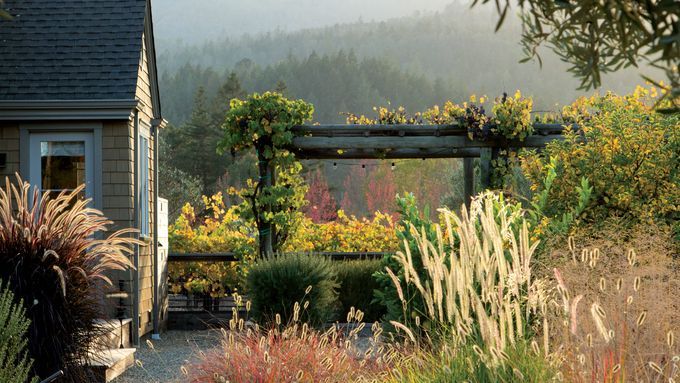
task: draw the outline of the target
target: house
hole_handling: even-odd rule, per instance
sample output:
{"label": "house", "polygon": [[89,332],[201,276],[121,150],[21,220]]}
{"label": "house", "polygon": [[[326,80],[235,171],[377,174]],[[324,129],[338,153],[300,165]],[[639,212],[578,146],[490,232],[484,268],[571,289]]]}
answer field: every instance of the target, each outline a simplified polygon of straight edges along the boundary
{"label": "house", "polygon": [[160,284],[158,233],[158,135],[165,123],[161,116],[150,0],[7,0],[4,6],[14,18],[0,21],[0,178],[17,173],[44,191],[56,192],[86,183],[85,196],[93,199],[93,204],[115,223],[115,228],[136,227],[147,245],[137,248],[133,259],[136,269],[113,275],[115,289],[101,294],[111,318],[128,318],[130,338],[137,345],[141,336],[160,332],[162,317],[157,288]]}

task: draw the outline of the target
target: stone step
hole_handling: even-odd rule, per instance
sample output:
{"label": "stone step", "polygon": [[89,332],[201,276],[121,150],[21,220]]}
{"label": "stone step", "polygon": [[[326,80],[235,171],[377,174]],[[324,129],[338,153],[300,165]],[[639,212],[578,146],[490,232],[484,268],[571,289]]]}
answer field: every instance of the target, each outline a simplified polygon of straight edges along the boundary
{"label": "stone step", "polygon": [[97,320],[97,325],[101,327],[102,333],[93,342],[94,348],[101,350],[106,349],[131,348],[131,341],[130,336],[131,332],[132,320],[128,318],[126,319],[103,319]]}
{"label": "stone step", "polygon": [[89,383],[105,383],[110,382],[124,372],[136,362],[134,356],[136,348],[118,348],[116,349],[108,349],[95,352],[91,355],[91,359],[89,366],[92,381]]}

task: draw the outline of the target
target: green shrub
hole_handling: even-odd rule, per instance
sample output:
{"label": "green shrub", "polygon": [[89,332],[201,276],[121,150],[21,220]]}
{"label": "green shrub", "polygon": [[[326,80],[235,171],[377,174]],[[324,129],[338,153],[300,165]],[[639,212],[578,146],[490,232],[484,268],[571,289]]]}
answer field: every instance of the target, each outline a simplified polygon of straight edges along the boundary
{"label": "green shrub", "polygon": [[[27,343],[27,333],[30,322],[25,316],[25,310],[21,301],[15,304],[13,293],[0,282],[0,327],[3,331],[0,331],[0,382],[7,383],[23,383],[28,382],[31,370],[32,362],[28,357],[26,349]],[[29,381],[34,382],[38,379],[34,378]]]}
{"label": "green shrub", "polygon": [[527,152],[522,159],[522,167],[526,176],[532,182],[531,189],[540,193],[545,190],[542,186],[551,162],[555,161],[559,166],[554,168],[556,175],[549,191],[550,203],[546,208],[545,216],[558,217],[570,211],[578,188],[585,176],[592,187],[591,202],[585,212],[586,217],[596,221],[611,216],[619,216],[628,218],[635,222],[648,222],[659,219],[670,221],[677,220],[680,215],[680,125],[680,114],[662,114],[655,111],[645,89],[639,87],[634,94],[620,97],[611,93],[600,97],[583,98],[563,110],[563,116],[581,125],[582,132],[566,132],[565,140],[552,142],[541,152]]}
{"label": "green shrub", "polygon": [[[382,259],[380,268],[374,275],[379,286],[375,291],[374,303],[383,306],[386,311],[386,321],[395,320],[410,326],[417,316],[424,311],[424,307],[415,288],[405,282],[404,273],[404,268],[392,254],[386,256]],[[418,207],[415,197],[411,193],[401,197],[397,196],[398,211],[400,215],[400,220],[397,226],[397,236],[401,250],[406,251],[404,247],[408,246],[413,255],[414,268],[422,274],[425,272],[418,250],[418,243],[410,229],[411,225],[424,232],[428,239],[432,241],[436,239],[435,225],[429,218],[429,211],[427,207],[421,212]],[[393,281],[385,271],[386,266],[390,268],[395,274],[399,281],[405,298],[405,308],[397,292]],[[410,318],[404,318],[404,312],[411,314]]]}
{"label": "green shrub", "polygon": [[386,312],[384,306],[380,305],[372,304],[374,291],[380,287],[373,275],[381,269],[381,260],[353,260],[351,261],[334,262],[334,268],[339,282],[338,299],[340,304],[339,315],[338,317],[340,321],[345,321],[344,315],[348,313],[352,307],[361,310],[364,314],[363,321],[367,323],[378,321]]}
{"label": "green shrub", "polygon": [[[249,271],[247,279],[247,289],[252,306],[252,316],[261,322],[271,321],[276,314],[280,314],[284,323],[290,322],[293,318],[293,307],[296,301],[303,307],[299,320],[313,324],[320,324],[333,319],[337,308],[337,292],[338,284],[332,261],[324,257],[301,254],[284,254],[258,260]],[[308,300],[308,306],[303,308]]]}

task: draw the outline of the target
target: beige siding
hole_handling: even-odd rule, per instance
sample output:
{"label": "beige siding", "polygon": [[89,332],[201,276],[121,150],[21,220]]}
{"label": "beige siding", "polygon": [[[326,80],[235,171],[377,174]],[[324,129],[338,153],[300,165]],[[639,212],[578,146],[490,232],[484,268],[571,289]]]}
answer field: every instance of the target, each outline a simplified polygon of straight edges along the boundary
{"label": "beige siding", "polygon": [[[140,284],[139,299],[140,305],[139,309],[140,317],[140,336],[152,331],[153,321],[151,313],[153,306],[153,278],[154,268],[152,262],[152,248],[146,247],[140,253],[140,259],[139,272]],[[140,104],[139,109],[140,129],[144,129],[144,126],[151,126],[153,118],[151,83],[149,73],[147,58],[147,53],[145,41],[143,41],[143,47],[139,67],[139,72],[136,93],[136,97]],[[149,163],[150,167],[149,172],[149,219],[150,234],[153,238],[155,228],[153,220],[156,204],[153,199],[154,191],[154,155],[155,157],[153,137],[149,136]]]}
{"label": "beige siding", "polygon": [[15,124],[5,124],[0,126],[0,153],[6,153],[7,157],[7,162],[5,167],[0,167],[0,177],[2,181],[0,187],[4,187],[4,178],[8,175],[13,182],[15,172],[19,172],[20,168],[19,161],[20,161],[19,152],[20,147],[19,138],[19,127]]}
{"label": "beige siding", "polygon": [[[113,226],[109,229],[113,231],[134,226],[134,184],[133,157],[134,143],[133,139],[134,133],[132,121],[104,123],[102,127],[102,210],[106,217],[113,221]],[[117,271],[112,274],[113,290],[118,292],[120,280],[124,283],[124,289],[130,292],[132,285],[132,273],[128,271]],[[108,314],[115,318],[117,306],[122,303],[125,309],[125,316],[132,316],[132,300],[128,299],[121,302],[110,302]]]}

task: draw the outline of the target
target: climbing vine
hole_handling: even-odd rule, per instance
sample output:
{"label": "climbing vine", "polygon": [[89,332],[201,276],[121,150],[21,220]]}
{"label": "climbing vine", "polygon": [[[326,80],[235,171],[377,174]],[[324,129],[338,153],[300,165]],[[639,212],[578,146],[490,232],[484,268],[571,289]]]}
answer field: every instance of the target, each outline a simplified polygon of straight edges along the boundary
{"label": "climbing vine", "polygon": [[485,104],[489,99],[484,96],[478,98],[474,95],[470,97],[469,101],[458,104],[448,101],[441,107],[437,105],[422,113],[408,114],[403,107],[394,108],[378,107],[372,108],[378,115],[374,118],[347,113],[347,123],[359,125],[390,124],[458,124],[467,128],[467,134],[470,140],[483,141],[493,138],[501,137],[505,139],[505,145],[497,150],[496,154],[491,161],[492,170],[491,175],[492,179],[491,186],[501,188],[513,165],[518,154],[510,146],[511,141],[523,141],[533,133],[533,123],[531,114],[533,105],[532,97],[522,97],[521,92],[517,91],[513,96],[504,95],[494,100],[490,115],[486,115]]}
{"label": "climbing vine", "polygon": [[248,180],[246,189],[234,192],[243,200],[236,211],[241,218],[254,221],[258,230],[260,255],[275,252],[285,242],[292,228],[298,220],[301,208],[305,203],[304,197],[307,187],[301,175],[302,166],[287,148],[291,145],[294,137],[291,128],[311,120],[314,111],[312,105],[301,100],[290,100],[275,92],[266,92],[262,94],[254,93],[244,100],[232,99],[223,126],[225,134],[218,147],[223,152],[232,152],[255,149],[259,174],[258,180]]}

